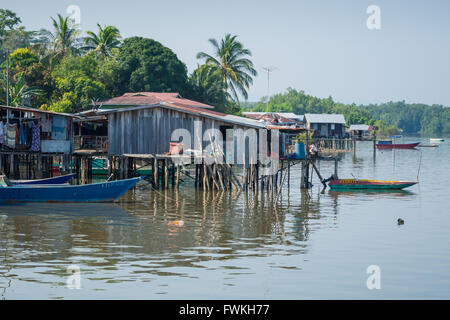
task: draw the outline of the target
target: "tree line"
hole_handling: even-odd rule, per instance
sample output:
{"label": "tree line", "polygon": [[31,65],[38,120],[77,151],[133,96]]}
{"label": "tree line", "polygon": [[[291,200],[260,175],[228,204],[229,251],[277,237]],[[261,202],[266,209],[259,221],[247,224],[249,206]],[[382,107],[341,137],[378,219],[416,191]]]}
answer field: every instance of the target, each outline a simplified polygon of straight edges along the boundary
{"label": "tree line", "polygon": [[324,98],[320,98],[309,95],[302,91],[298,91],[289,87],[286,92],[273,95],[270,98],[264,97],[259,101],[255,103],[248,103],[244,106],[250,110],[254,111],[275,112],[292,112],[296,114],[315,113],[332,113],[344,115],[348,125],[355,124],[364,124],[373,125],[378,128],[378,134],[385,136],[395,135],[400,132],[430,136],[450,136],[450,108],[439,105],[411,104],[406,104],[405,101],[366,105],[346,104],[333,101],[332,97]]}
{"label": "tree line", "polygon": [[[209,39],[214,53],[198,52],[199,63],[196,69],[189,75],[186,66],[173,51],[155,40],[136,36],[122,39],[120,32],[115,26],[103,26],[97,23],[97,30],[83,33],[71,19],[58,14],[55,18],[51,18],[52,30],[27,31],[21,24],[22,20],[13,12],[6,9],[0,9],[0,54],[2,58],[0,66],[0,103],[5,105],[7,96],[11,106],[24,105],[59,112],[73,113],[89,109],[99,101],[128,92],[150,91],[157,92],[178,92],[184,97],[214,105],[218,111],[237,114],[240,110],[240,96],[247,100],[249,89],[257,73],[250,58],[252,53],[239,42],[236,35],[226,34],[222,40]],[[9,60],[9,78],[7,74],[7,56]],[[7,93],[7,79],[10,85]]]}

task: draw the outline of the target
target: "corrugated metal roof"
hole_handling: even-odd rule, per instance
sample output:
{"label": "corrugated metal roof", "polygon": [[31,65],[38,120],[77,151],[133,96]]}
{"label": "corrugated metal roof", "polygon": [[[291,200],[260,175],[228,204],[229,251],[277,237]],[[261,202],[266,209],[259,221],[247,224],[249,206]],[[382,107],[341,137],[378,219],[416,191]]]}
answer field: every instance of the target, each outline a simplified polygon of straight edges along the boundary
{"label": "corrugated metal roof", "polygon": [[360,124],[356,125],[351,125],[349,129],[349,131],[357,130],[364,131],[368,131],[370,127],[369,125],[363,124]]}
{"label": "corrugated metal roof", "polygon": [[8,109],[14,111],[18,111],[34,113],[42,113],[47,114],[58,115],[68,117],[77,117],[77,116],[73,114],[63,113],[56,112],[39,109],[35,108],[27,107],[17,107],[0,105],[0,109]]}
{"label": "corrugated metal roof", "polygon": [[337,123],[344,124],[346,123],[345,118],[342,114],[305,114],[305,118],[307,122],[312,123]]}
{"label": "corrugated metal roof", "polygon": [[131,106],[150,105],[164,102],[176,104],[182,106],[187,106],[210,109],[214,109],[214,106],[209,105],[199,102],[183,98],[177,93],[170,93],[148,92],[138,92],[134,93],[126,93],[121,96],[112,98],[108,100],[97,103],[101,104],[103,109],[109,109],[102,106]]}
{"label": "corrugated metal roof", "polygon": [[262,116],[266,114],[275,114],[288,119],[294,119],[299,121],[303,121],[304,115],[297,115],[293,113],[283,112],[243,112],[242,114],[245,116],[258,119]]}

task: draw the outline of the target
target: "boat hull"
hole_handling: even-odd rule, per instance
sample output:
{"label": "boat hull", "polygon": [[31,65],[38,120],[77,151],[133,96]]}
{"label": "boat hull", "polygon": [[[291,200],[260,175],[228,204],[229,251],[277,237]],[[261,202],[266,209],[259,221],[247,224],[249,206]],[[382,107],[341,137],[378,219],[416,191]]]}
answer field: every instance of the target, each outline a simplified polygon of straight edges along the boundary
{"label": "boat hull", "polygon": [[376,144],[376,148],[384,150],[389,149],[412,149],[416,147],[421,143],[419,142],[415,143],[407,144]]}
{"label": "boat hull", "polygon": [[66,183],[77,174],[66,174],[68,175],[63,175],[55,177],[48,178],[35,180],[10,180],[11,185],[25,185],[44,184],[48,185],[51,184],[62,184]]}
{"label": "boat hull", "polygon": [[360,190],[364,189],[369,190],[398,190],[406,188],[412,186],[418,182],[402,181],[393,181],[371,180],[344,179],[340,179],[338,180],[334,180],[330,181],[329,186],[331,190]]}
{"label": "boat hull", "polygon": [[142,177],[128,179],[101,183],[82,185],[21,185],[5,187],[0,188],[0,202],[111,202],[116,200],[140,181]]}

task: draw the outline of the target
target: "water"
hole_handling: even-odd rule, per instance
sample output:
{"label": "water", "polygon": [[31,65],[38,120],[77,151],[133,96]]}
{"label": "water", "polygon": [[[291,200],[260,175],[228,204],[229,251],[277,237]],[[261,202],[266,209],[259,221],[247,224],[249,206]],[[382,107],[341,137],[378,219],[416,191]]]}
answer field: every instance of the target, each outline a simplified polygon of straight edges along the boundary
{"label": "water", "polygon": [[[450,224],[448,187],[450,179],[450,144],[446,141],[437,148],[422,148],[419,184],[401,192],[378,193],[364,192],[321,192],[320,183],[315,179],[310,201],[299,188],[299,167],[293,167],[291,174],[291,187],[283,189],[277,210],[272,209],[265,193],[247,196],[243,193],[205,193],[185,186],[178,193],[172,190],[153,192],[142,182],[137,189],[128,193],[116,204],[42,204],[0,205],[0,296],[4,299],[302,299],[450,299]],[[339,165],[339,177],[416,180],[421,152],[416,150],[377,151],[375,160],[371,142],[360,142],[355,157],[349,152]],[[381,272],[380,289],[369,290],[366,284],[369,265],[377,265]],[[68,266],[79,266],[80,289],[70,289],[66,284],[75,276],[68,273]],[[322,174],[327,177],[334,171],[334,163],[322,161],[319,166]],[[397,218],[405,219],[405,225],[397,225]]]}

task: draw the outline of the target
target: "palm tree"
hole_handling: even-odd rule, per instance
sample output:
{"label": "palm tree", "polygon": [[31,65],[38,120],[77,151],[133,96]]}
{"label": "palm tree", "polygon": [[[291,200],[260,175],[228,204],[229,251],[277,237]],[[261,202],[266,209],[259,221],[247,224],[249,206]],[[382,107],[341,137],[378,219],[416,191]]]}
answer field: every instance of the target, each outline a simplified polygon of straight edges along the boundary
{"label": "palm tree", "polygon": [[242,44],[236,40],[237,35],[231,36],[230,34],[226,34],[219,44],[216,39],[209,39],[209,42],[213,45],[215,53],[215,57],[203,52],[197,54],[197,59],[205,59],[205,63],[213,67],[215,71],[220,75],[226,91],[231,94],[239,105],[239,100],[238,93],[242,94],[245,99],[249,97],[247,91],[253,82],[252,76],[256,76],[257,72],[253,67],[253,62],[247,58],[252,55],[251,54],[250,50],[244,48]]}
{"label": "palm tree", "polygon": [[120,44],[120,32],[116,27],[112,26],[107,26],[103,29],[98,23],[98,35],[91,31],[87,31],[88,36],[84,39],[86,46],[82,49],[91,50],[95,52],[102,57],[107,58],[111,56],[111,48],[117,48]]}
{"label": "palm tree", "polygon": [[214,105],[223,111],[224,107],[228,98],[230,98],[228,94],[224,89],[224,85],[220,76],[217,72],[215,72],[214,67],[206,64],[197,67],[192,73],[189,78],[189,82],[193,91],[194,99],[208,104]]}
{"label": "palm tree", "polygon": [[29,87],[25,84],[24,75],[20,74],[15,84],[9,88],[9,95],[10,105],[17,107],[27,102],[25,101],[35,96],[38,96],[43,94],[42,90],[36,87]]}
{"label": "palm tree", "polygon": [[53,33],[48,34],[53,43],[53,48],[56,55],[62,57],[69,53],[76,51],[77,47],[78,37],[80,33],[80,30],[77,25],[73,24],[70,17],[63,18],[59,13],[57,19],[51,18],[53,23],[54,30]]}

